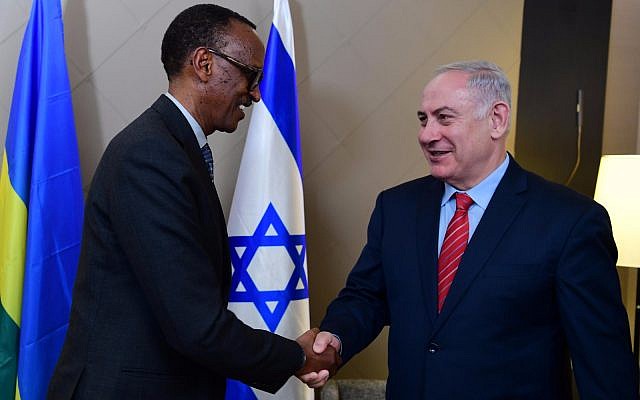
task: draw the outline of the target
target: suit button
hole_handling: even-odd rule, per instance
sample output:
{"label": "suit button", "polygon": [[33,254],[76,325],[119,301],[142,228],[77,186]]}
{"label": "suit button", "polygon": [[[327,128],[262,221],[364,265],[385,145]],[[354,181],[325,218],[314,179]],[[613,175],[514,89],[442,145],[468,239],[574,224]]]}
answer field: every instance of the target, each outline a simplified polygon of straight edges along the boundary
{"label": "suit button", "polygon": [[440,345],[435,342],[431,342],[430,344],[429,342],[428,349],[427,347],[429,353],[434,354],[439,351],[440,347]]}

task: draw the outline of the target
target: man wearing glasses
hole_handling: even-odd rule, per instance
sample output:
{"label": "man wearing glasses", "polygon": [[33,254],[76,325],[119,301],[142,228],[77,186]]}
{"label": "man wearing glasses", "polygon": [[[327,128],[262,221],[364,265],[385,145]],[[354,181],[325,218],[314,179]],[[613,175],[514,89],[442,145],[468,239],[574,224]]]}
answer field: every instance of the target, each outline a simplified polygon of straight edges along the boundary
{"label": "man wearing glasses", "polygon": [[213,181],[213,157],[205,137],[215,131],[233,132],[244,115],[244,108],[261,99],[259,87],[265,50],[255,31],[255,25],[235,12],[215,5],[196,5],[180,13],[170,25],[163,39],[161,57],[169,82],[169,90],[148,109],[114,138],[107,148],[95,173],[86,204],[82,251],[74,292],[70,323],[64,347],[50,384],[48,398],[55,399],[137,398],[142,399],[224,399],[226,378],[232,378],[269,392],[275,392],[294,374],[335,370],[339,358],[334,350],[318,355],[310,349],[316,331],[309,331],[295,341],[248,327],[227,310],[231,265],[224,217]]}

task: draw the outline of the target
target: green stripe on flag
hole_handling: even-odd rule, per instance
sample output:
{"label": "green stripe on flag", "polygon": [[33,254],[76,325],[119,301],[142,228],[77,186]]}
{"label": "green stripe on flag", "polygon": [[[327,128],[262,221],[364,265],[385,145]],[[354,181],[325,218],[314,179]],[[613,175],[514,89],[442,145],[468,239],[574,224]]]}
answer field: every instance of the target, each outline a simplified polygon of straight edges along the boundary
{"label": "green stripe on flag", "polygon": [[9,316],[2,305],[0,303],[0,399],[14,399],[16,386],[17,362],[18,332],[18,327]]}

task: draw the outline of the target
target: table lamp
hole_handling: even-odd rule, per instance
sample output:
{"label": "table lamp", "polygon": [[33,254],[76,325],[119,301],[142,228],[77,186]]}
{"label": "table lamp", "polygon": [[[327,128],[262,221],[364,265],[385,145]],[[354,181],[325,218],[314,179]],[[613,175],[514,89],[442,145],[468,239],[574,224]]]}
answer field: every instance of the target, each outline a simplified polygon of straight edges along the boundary
{"label": "table lamp", "polygon": [[[617,265],[623,267],[640,268],[640,155],[604,155],[601,159],[597,180],[594,199],[605,207],[611,219],[613,234],[618,250],[618,258]],[[636,296],[634,334],[634,351],[637,357],[640,357],[639,339],[640,289],[639,271],[636,269]]]}

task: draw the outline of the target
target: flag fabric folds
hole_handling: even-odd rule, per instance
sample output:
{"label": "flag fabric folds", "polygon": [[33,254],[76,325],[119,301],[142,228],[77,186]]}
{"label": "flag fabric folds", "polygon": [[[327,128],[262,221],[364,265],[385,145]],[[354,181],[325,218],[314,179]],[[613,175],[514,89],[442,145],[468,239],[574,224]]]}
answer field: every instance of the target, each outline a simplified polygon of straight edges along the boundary
{"label": "flag fabric folds", "polygon": [[[295,59],[291,16],[288,0],[274,0],[274,17],[267,44],[264,69],[264,78],[260,86],[262,101],[254,105],[230,212],[228,227],[232,261],[232,278],[229,309],[249,325],[276,333],[294,339],[309,328],[308,284],[307,275],[300,138],[296,86]],[[229,380],[226,399],[313,399],[313,392],[294,377],[275,396],[246,386],[240,382]]]}
{"label": "flag fabric folds", "polygon": [[64,50],[61,4],[58,0],[34,0],[25,33],[19,58],[0,177],[0,399],[43,399],[63,342],[68,322],[72,287],[79,256],[83,207],[83,200],[77,142],[73,117],[71,95]]}

